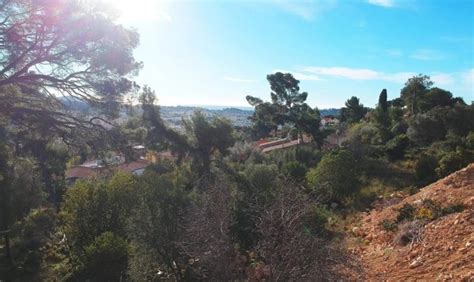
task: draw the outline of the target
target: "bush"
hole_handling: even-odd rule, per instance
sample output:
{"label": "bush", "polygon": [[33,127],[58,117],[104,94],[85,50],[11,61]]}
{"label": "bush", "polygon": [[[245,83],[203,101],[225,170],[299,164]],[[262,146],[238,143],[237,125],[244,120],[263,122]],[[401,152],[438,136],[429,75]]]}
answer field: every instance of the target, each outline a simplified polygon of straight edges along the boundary
{"label": "bush", "polygon": [[321,196],[328,198],[328,200],[341,201],[348,196],[358,191],[359,185],[357,166],[357,162],[351,152],[346,150],[335,150],[326,154],[316,168],[312,168],[306,175],[307,180],[311,188]]}
{"label": "bush", "polygon": [[447,214],[462,212],[465,208],[466,207],[462,204],[454,204],[442,209],[442,216],[449,215]]}
{"label": "bush", "polygon": [[433,182],[437,179],[437,176],[436,169],[438,165],[438,162],[436,157],[431,155],[426,155],[424,154],[420,156],[420,157],[416,162],[415,167],[415,171],[416,177],[420,186],[423,186]]}
{"label": "bush", "polygon": [[412,242],[419,242],[421,241],[421,237],[424,225],[426,224],[426,222],[422,220],[416,220],[412,221],[403,223],[398,227],[398,231],[396,234],[394,238],[394,242],[399,245],[404,246]]}
{"label": "bush", "polygon": [[295,180],[300,181],[304,180],[304,178],[306,174],[308,169],[305,165],[295,161],[285,163],[282,168],[282,170],[285,175],[290,177]]}
{"label": "bush", "polygon": [[320,205],[315,205],[311,210],[311,211],[307,217],[305,226],[310,233],[314,235],[321,235],[325,233],[326,233],[326,225],[328,222],[329,217],[331,216],[331,212],[324,206]]}
{"label": "bush", "polygon": [[460,147],[458,147],[455,152],[454,150],[443,155],[439,161],[439,166],[435,169],[439,177],[443,177],[448,175],[451,173],[461,169],[474,160],[474,155],[467,150]]}
{"label": "bush", "polygon": [[399,222],[405,221],[409,221],[413,219],[415,215],[415,211],[416,211],[415,207],[407,203],[405,203],[399,210],[398,208],[398,213],[396,221]]}
{"label": "bush", "polygon": [[86,278],[92,278],[96,281],[118,281],[125,277],[125,275],[128,263],[128,244],[125,239],[115,235],[111,232],[105,232],[95,238],[94,242],[85,247],[84,265],[82,270]]}
{"label": "bush", "polygon": [[409,141],[408,137],[404,134],[400,134],[402,135],[398,135],[394,138],[387,142],[385,146],[386,154],[387,152],[388,157],[392,160],[402,159],[404,155],[405,151],[409,144]]}
{"label": "bush", "polygon": [[397,230],[398,228],[397,222],[396,222],[392,220],[384,219],[380,224],[380,225],[383,229],[383,230],[392,232]]}

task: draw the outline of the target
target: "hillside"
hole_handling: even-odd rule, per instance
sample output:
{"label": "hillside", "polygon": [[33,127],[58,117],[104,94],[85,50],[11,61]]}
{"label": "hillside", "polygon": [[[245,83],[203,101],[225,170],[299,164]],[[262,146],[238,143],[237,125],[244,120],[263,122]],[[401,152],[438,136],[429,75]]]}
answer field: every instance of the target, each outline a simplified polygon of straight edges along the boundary
{"label": "hillside", "polygon": [[[416,194],[403,198],[403,195],[396,195],[390,200],[380,205],[371,211],[362,215],[358,225],[352,227],[352,235],[347,242],[352,252],[359,257],[366,270],[366,278],[370,280],[402,281],[409,280],[422,280],[426,281],[443,280],[474,281],[474,165],[472,162],[469,166],[446,177],[422,189]],[[396,222],[397,218],[407,217],[404,221]],[[411,208],[413,219],[406,214]],[[463,210],[458,209],[462,204]]]}

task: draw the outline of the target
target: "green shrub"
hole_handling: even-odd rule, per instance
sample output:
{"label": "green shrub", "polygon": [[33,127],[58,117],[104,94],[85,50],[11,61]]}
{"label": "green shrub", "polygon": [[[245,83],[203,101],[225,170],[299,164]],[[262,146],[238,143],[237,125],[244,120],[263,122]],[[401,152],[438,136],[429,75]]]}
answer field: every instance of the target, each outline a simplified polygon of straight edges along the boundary
{"label": "green shrub", "polygon": [[441,212],[442,216],[449,215],[447,214],[462,212],[465,208],[466,207],[462,204],[454,204],[444,208],[443,208]]}
{"label": "green shrub", "polygon": [[380,225],[383,229],[383,230],[392,232],[397,230],[398,228],[397,222],[396,222],[392,220],[384,219],[380,224]]}
{"label": "green shrub", "polygon": [[415,211],[416,211],[415,207],[407,203],[405,203],[399,210],[398,208],[398,213],[396,221],[398,222],[407,221],[413,220],[413,219],[415,215]]}
{"label": "green shrub", "polygon": [[409,140],[407,136],[404,134],[400,134],[395,137],[386,143],[385,148],[387,154],[390,159],[393,160],[402,159],[404,155],[405,151],[409,144]]}
{"label": "green shrub", "polygon": [[431,155],[426,155],[424,154],[420,156],[420,158],[416,161],[415,166],[415,171],[416,177],[420,186],[423,186],[433,182],[437,179],[438,175],[437,177],[436,169],[438,165],[438,162],[436,157]]}
{"label": "green shrub", "polygon": [[309,184],[312,189],[321,196],[326,197],[328,200],[341,201],[348,196],[358,191],[360,186],[358,176],[357,163],[352,153],[347,150],[335,150],[325,154],[318,166],[313,168],[307,173],[306,177]]}
{"label": "green shrub", "polygon": [[94,242],[87,246],[86,246],[85,250],[83,272],[86,278],[91,278],[96,281],[118,281],[125,277],[128,261],[128,244],[125,239],[115,235],[111,232],[105,232],[95,238]]}
{"label": "green shrub", "polygon": [[300,181],[304,180],[304,178],[308,170],[306,166],[296,161],[292,161],[292,162],[285,163],[282,168],[282,170],[285,175],[290,177],[295,180]]}
{"label": "green shrub", "polygon": [[326,232],[326,224],[328,223],[328,219],[331,217],[332,213],[324,206],[318,205],[314,205],[311,211],[311,212],[307,218],[305,222],[306,222],[305,226],[307,229],[311,234],[320,235],[324,235]]}
{"label": "green shrub", "polygon": [[448,175],[451,173],[461,169],[474,160],[474,154],[469,151],[459,147],[455,149],[457,151],[452,151],[447,153],[442,156],[439,162],[439,166],[435,169],[439,177],[443,177]]}

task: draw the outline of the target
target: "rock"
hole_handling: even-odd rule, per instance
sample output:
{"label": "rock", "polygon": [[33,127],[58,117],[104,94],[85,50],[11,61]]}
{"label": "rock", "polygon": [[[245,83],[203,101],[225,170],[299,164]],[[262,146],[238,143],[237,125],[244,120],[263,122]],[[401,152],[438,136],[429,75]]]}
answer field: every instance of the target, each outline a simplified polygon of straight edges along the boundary
{"label": "rock", "polygon": [[413,203],[413,205],[417,206],[421,206],[422,204],[422,202],[419,198],[417,201],[416,199]]}
{"label": "rock", "polygon": [[358,227],[353,227],[352,230],[351,230],[354,235],[359,235],[360,231],[360,228]]}
{"label": "rock", "polygon": [[409,267],[411,268],[415,268],[423,264],[422,263],[421,257],[418,257],[410,263]]}

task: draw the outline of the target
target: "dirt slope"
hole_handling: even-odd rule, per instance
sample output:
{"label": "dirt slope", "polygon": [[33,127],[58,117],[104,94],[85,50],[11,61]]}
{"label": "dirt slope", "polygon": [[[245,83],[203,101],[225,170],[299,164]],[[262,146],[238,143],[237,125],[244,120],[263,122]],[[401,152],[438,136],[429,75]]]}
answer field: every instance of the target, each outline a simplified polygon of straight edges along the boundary
{"label": "dirt slope", "polygon": [[[382,205],[366,214],[363,214],[359,225],[352,228],[353,236],[347,240],[352,252],[359,257],[366,271],[364,278],[373,281],[412,281],[416,280],[429,281],[443,281],[447,280],[460,281],[474,281],[474,163],[467,167],[448,176],[422,189],[418,193],[399,200],[393,200],[385,206]],[[404,246],[395,239],[401,231],[385,231],[380,224],[384,220],[394,221],[399,213],[399,209],[407,202],[419,210],[426,199],[430,199],[444,207],[460,204],[464,204],[464,210],[448,214],[427,222],[420,230],[417,240],[411,242]],[[399,230],[402,223],[398,223]]]}

